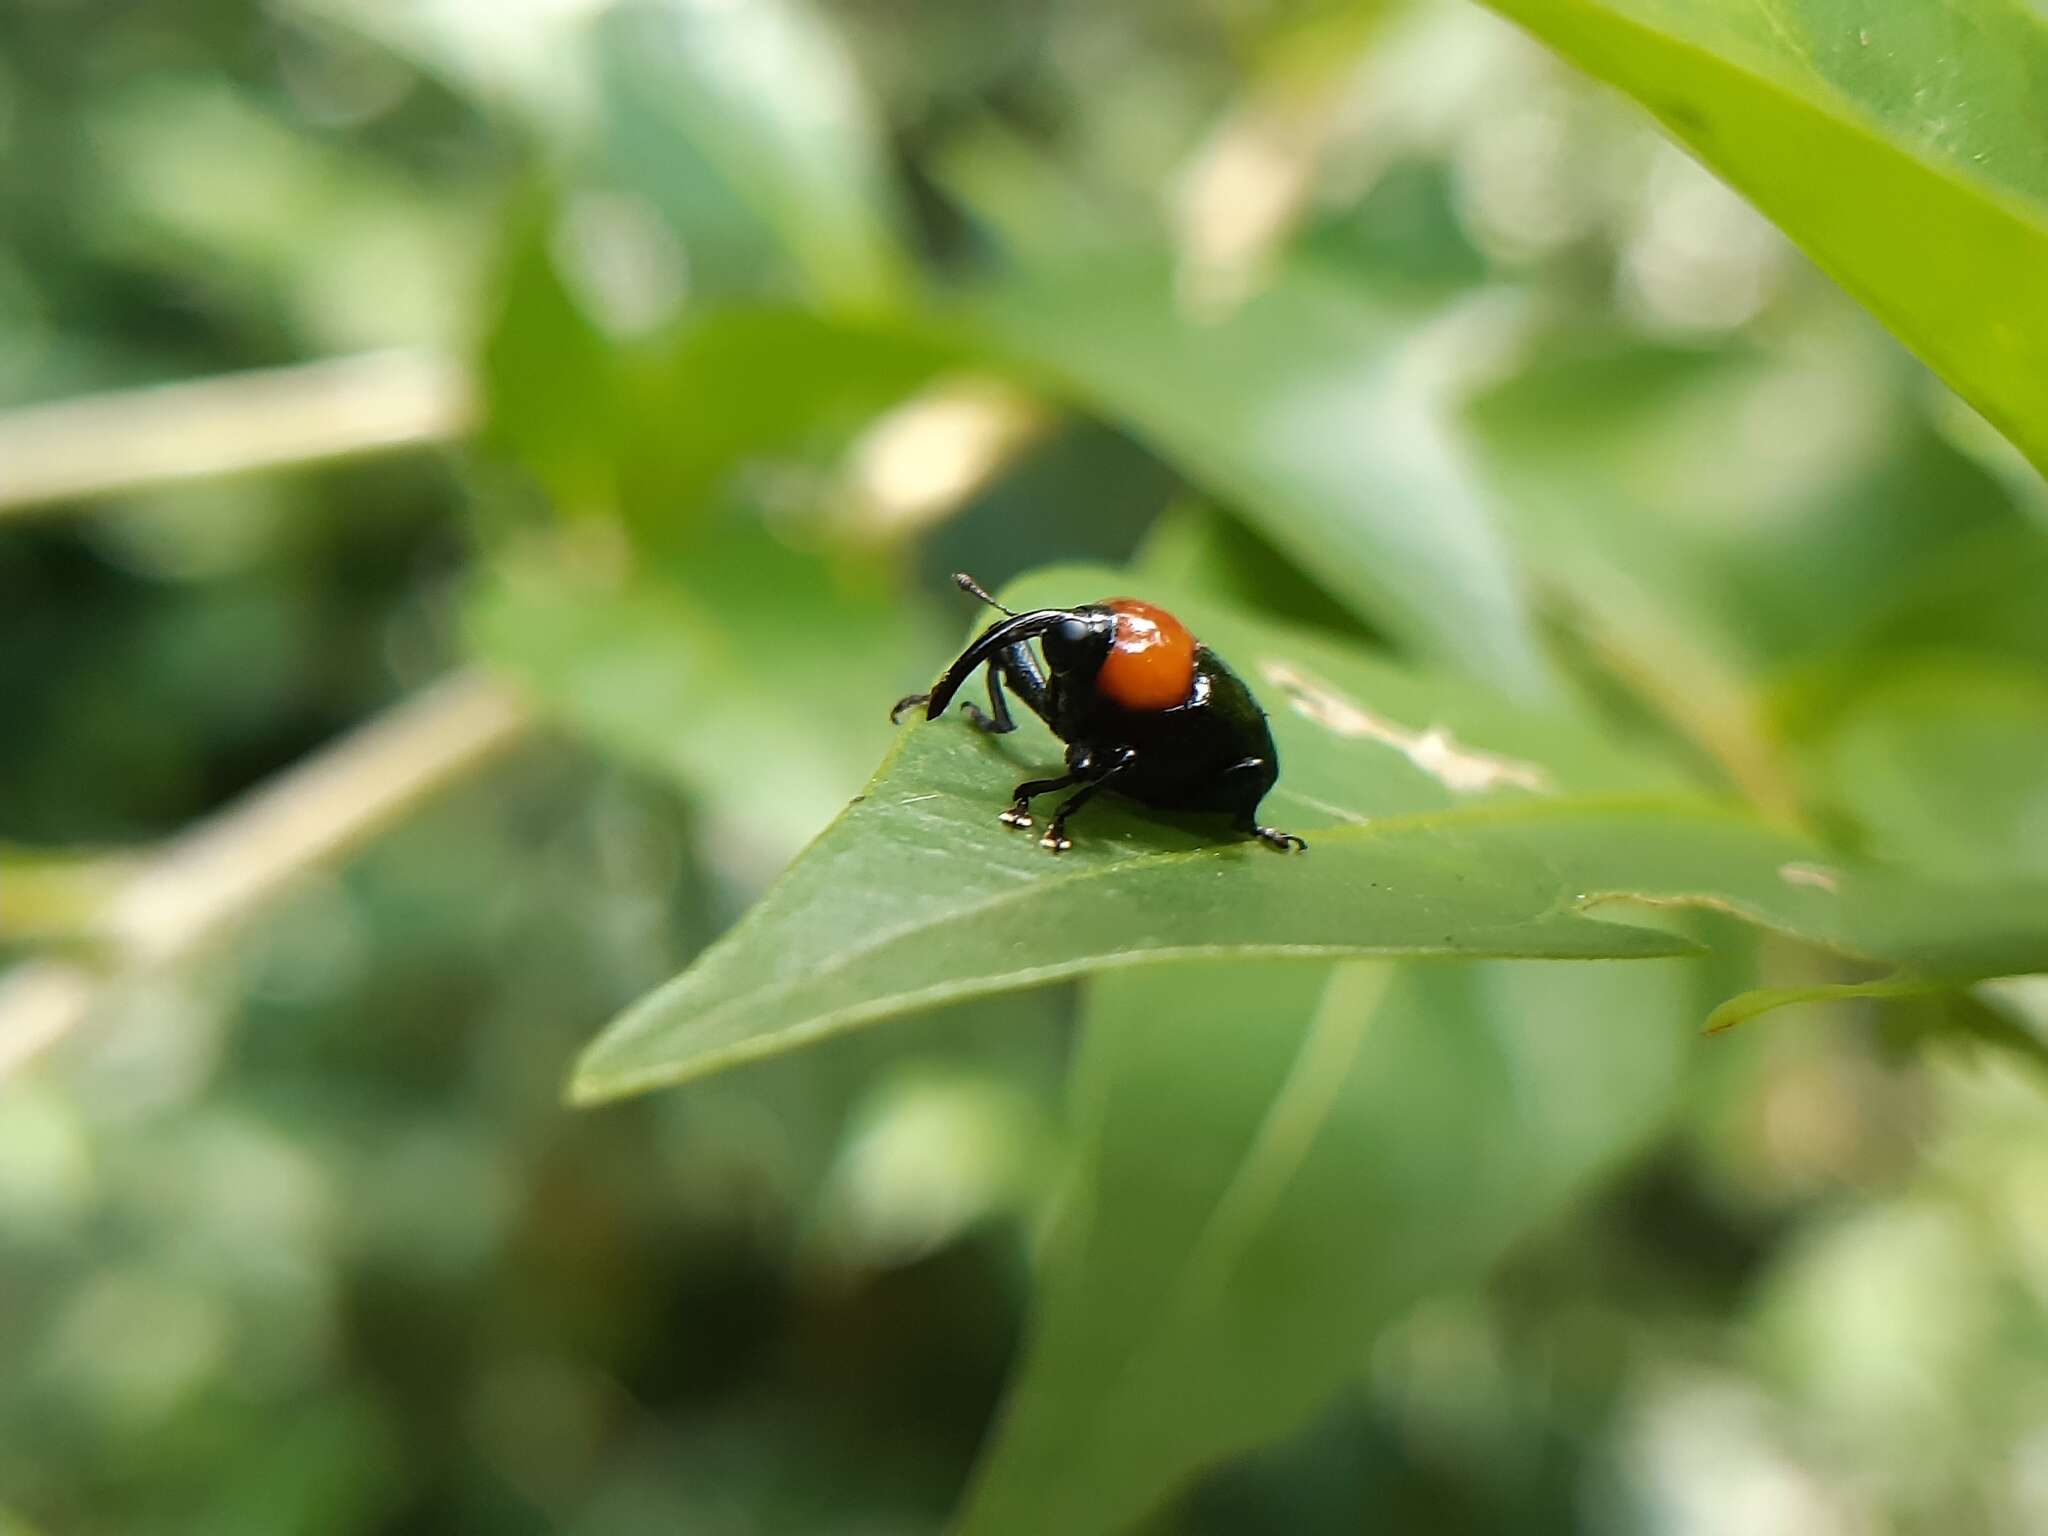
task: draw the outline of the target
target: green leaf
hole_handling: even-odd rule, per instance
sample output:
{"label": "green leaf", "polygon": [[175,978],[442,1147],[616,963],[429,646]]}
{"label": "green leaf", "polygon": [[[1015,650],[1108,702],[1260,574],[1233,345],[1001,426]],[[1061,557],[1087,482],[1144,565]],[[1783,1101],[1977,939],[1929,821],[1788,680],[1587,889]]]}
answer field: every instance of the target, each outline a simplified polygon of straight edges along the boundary
{"label": "green leaf", "polygon": [[1587,609],[1629,642],[1650,628],[1682,636],[1686,651],[1748,677],[1842,643],[1910,593],[1926,573],[2007,532],[2039,536],[1992,476],[1934,433],[1918,395],[1882,365],[1883,343],[1795,359],[1743,349],[1708,351],[1586,340],[1560,331],[1539,348],[1536,363],[1471,403],[1466,418],[1522,560],[1562,600]]}
{"label": "green leaf", "polygon": [[625,439],[622,494],[633,522],[658,527],[665,521],[687,520],[733,472],[762,459],[830,460],[876,415],[927,382],[959,355],[943,340],[917,327],[880,320],[827,318],[792,308],[752,307],[714,310],[633,361],[635,391],[619,429]]}
{"label": "green leaf", "polygon": [[1907,594],[1864,637],[1842,663],[1852,672],[1877,673],[1896,665],[1902,655],[1935,651],[1974,652],[2038,668],[2048,668],[2048,624],[2043,623],[2039,594],[2048,588],[2048,540],[2036,527],[2016,526],[1978,540],[1976,546],[1918,572]]}
{"label": "green leaf", "polygon": [[1104,254],[1159,242],[1165,235],[1155,211],[1146,204],[1105,196],[1024,136],[994,119],[971,121],[934,148],[925,169],[939,187],[1012,261],[1034,265],[1071,263],[1082,253]]}
{"label": "green leaf", "polygon": [[[1953,889],[1833,860],[1808,841],[1689,795],[1666,769],[1634,759],[1572,721],[1521,712],[1482,693],[1373,662],[1343,644],[1249,620],[1213,603],[1151,586],[1254,686],[1271,710],[1283,777],[1263,813],[1311,840],[1310,852],[1292,857],[1106,798],[1076,823],[1077,847],[1057,858],[995,820],[1012,784],[1058,763],[1058,746],[1035,724],[998,741],[952,719],[907,727],[872,783],[747,917],[688,971],[629,1010],[585,1054],[573,1090],[586,1103],[670,1083],[915,1008],[1127,965],[1208,957],[1643,957],[1684,952],[1685,941],[1587,915],[1618,899],[1712,906],[1835,950],[1946,980],[2048,968],[2048,888]],[[1010,593],[1024,607],[1100,597],[1125,585],[1112,573],[1068,569],[1037,574]]]}
{"label": "green leaf", "polygon": [[1173,283],[1163,269],[1106,259],[1061,281],[1037,280],[1006,289],[975,311],[999,346],[1104,417],[1128,428],[1203,489],[1221,498],[1374,625],[1435,661],[1453,663],[1518,695],[1541,691],[1548,671],[1487,500],[1444,412],[1415,378],[1418,326],[1337,282],[1297,268],[1283,272],[1256,299],[1225,316],[1200,318],[1177,303]]}
{"label": "green leaf", "polygon": [[[1990,542],[2040,543],[2039,533],[1990,475],[1934,433],[1906,369],[1887,366],[1881,339],[1798,360],[1741,349],[1702,351],[1586,337],[1558,331],[1515,379],[1473,400],[1465,415],[1520,558],[1546,603],[1610,671],[1709,754],[1758,805],[1795,803],[1782,745],[1768,730],[1767,683],[1858,641],[1888,615],[1911,603],[1932,572],[1998,569]],[[1858,686],[1854,661],[1836,665],[1833,686]]]}
{"label": "green leaf", "polygon": [[1588,71],[1633,95],[1681,142],[1753,201],[2044,470],[2048,470],[2048,203],[2048,139],[2041,127],[2048,90],[2048,23],[2037,6],[2005,0],[1948,0],[1936,6],[1885,0],[1770,0],[1740,7],[1703,0],[1486,0]]}
{"label": "green leaf", "polygon": [[354,30],[440,79],[449,88],[495,114],[512,113],[549,132],[569,132],[581,117],[588,80],[579,69],[563,66],[578,59],[588,24],[587,9],[553,0],[502,0],[488,7],[440,4],[422,5],[413,0],[292,0],[291,9],[309,13],[332,25]]}
{"label": "green leaf", "polygon": [[1203,505],[1173,506],[1155,520],[1133,561],[1145,583],[1162,582],[1181,590],[1195,590],[1249,614],[1270,616],[1298,627],[1315,627],[1362,642],[1371,638],[1356,617],[1246,525]]}
{"label": "green leaf", "polygon": [[859,786],[868,764],[890,733],[877,707],[929,637],[883,582],[790,550],[742,522],[697,551],[686,573],[672,579],[651,575],[620,579],[580,571],[558,559],[505,559],[473,594],[468,615],[471,644],[486,663],[523,684],[553,717],[621,758],[680,783],[771,858],[786,859],[816,833]]}
{"label": "green leaf", "polygon": [[1922,997],[1943,989],[1937,983],[1912,977],[1890,976],[1863,982],[1777,987],[1751,989],[1717,1006],[1710,1014],[1705,1028],[1708,1033],[1724,1032],[1767,1011],[1809,1003],[1846,1001],[1858,999],[1888,1000]]}
{"label": "green leaf", "polygon": [[1953,878],[2022,877],[2048,869],[2048,675],[2028,669],[1924,661],[1887,670],[1847,705],[1810,755],[1809,772],[1820,795],[1856,824],[1868,849],[1883,857]]}
{"label": "green leaf", "polygon": [[910,266],[896,236],[897,200],[880,130],[842,43],[805,0],[751,0],[745,5],[705,5],[686,0],[627,0],[599,18],[596,33],[612,171],[665,209],[684,235],[744,252],[744,232],[731,229],[735,208],[760,226],[788,257],[809,293],[830,306],[861,309],[895,306],[909,285]]}
{"label": "green leaf", "polygon": [[507,221],[496,285],[480,345],[477,366],[483,406],[482,440],[491,451],[518,460],[562,510],[575,513],[612,510],[618,502],[630,386],[621,355],[569,292],[556,267],[549,241],[558,210],[549,198],[531,194]]}
{"label": "green leaf", "polygon": [[599,333],[561,282],[548,249],[546,210],[534,210],[510,240],[502,296],[484,347],[481,367],[488,444],[528,468],[564,512],[621,515],[646,541],[672,544],[701,524],[717,493],[736,472],[762,459],[829,459],[880,412],[913,392],[963,356],[957,345],[910,319],[824,315],[789,305],[735,305],[691,314],[659,335],[621,344]]}
{"label": "green leaf", "polygon": [[1699,1003],[1693,966],[1357,965],[1326,967],[1261,963],[1122,973],[1094,984],[1074,1076],[1077,1164],[1046,1252],[1026,1354],[958,1527],[963,1536],[1122,1530],[1204,1463],[1288,1431],[1367,1362],[1373,1337],[1423,1294],[1467,1281],[1658,1128],[1670,1103]]}

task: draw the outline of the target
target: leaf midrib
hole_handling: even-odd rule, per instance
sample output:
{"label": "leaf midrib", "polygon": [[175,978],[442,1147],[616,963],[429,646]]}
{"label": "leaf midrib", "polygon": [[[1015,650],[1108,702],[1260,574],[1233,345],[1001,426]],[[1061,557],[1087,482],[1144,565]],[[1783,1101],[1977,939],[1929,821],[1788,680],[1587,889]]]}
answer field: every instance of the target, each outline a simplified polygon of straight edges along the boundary
{"label": "leaf midrib", "polygon": [[[758,1007],[854,967],[891,944],[925,931],[980,918],[1009,904],[1107,876],[1216,858],[1217,847],[1140,855],[1069,873],[1055,874],[1004,889],[939,916],[914,920],[882,931],[800,976],[752,987],[696,1016],[700,1024],[719,1020],[750,1007]],[[1717,819],[1751,826],[1751,820],[1735,810],[1683,798],[1629,795],[1556,797],[1482,806],[1454,806],[1382,817],[1363,825],[1343,825],[1317,830],[1318,841],[1364,842],[1385,831],[1409,831],[1591,811],[1650,813],[1663,810],[1700,819]],[[603,1035],[591,1053],[636,1039],[660,1022],[665,998],[692,980],[691,971],[665,985]],[[744,922],[719,944],[731,942],[766,910],[797,865],[776,884]],[[1237,947],[1201,945],[1174,952],[1190,954],[1239,953]],[[1327,946],[1265,946],[1266,951],[1326,952]],[[881,780],[905,746],[901,742],[886,756],[876,782]],[[910,990],[875,999],[876,1006],[923,994]],[[852,811],[849,807],[819,835],[819,840],[833,833]],[[859,1015],[863,1004],[822,1016]],[[1570,909],[1554,905],[1544,916],[1566,915]],[[1368,954],[1370,949],[1345,947],[1339,954]],[[1167,951],[1145,951],[1148,960]]]}

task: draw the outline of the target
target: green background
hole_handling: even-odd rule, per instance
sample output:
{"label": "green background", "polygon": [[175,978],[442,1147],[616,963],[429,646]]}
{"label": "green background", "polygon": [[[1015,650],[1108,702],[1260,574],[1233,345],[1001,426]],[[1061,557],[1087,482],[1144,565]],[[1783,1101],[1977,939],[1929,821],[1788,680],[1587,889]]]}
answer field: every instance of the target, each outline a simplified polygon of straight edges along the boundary
{"label": "green background", "polygon": [[[2048,1528],[2048,1115],[2048,620],[2048,19],[2023,0],[1497,0],[1025,0],[498,0],[17,0],[0,11],[0,1533],[704,1533],[2027,1532]],[[884,718],[947,662],[976,618],[947,577],[962,567],[1023,602],[1141,593],[1171,603],[1261,694],[1284,760],[1267,816],[1315,845],[1287,859],[1103,798],[1057,861],[994,816],[1057,745]]]}

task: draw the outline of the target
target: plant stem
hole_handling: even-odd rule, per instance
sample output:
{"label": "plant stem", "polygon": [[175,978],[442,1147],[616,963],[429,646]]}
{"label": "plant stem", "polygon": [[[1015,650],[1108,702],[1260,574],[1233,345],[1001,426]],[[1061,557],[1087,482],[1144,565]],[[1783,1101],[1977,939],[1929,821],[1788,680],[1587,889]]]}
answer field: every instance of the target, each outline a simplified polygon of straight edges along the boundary
{"label": "plant stem", "polygon": [[336,860],[383,830],[435,792],[494,758],[526,734],[531,719],[523,702],[493,680],[467,671],[451,676],[378,716],[169,842],[116,890],[90,930],[105,954],[98,964],[53,958],[30,961],[0,977],[0,1081],[83,1022],[114,985],[185,962],[228,933],[310,870]]}
{"label": "plant stem", "polygon": [[198,380],[118,391],[0,412],[0,517],[60,503],[200,478],[303,464],[448,440],[466,433],[476,412],[469,382],[458,364],[436,353],[399,349]]}

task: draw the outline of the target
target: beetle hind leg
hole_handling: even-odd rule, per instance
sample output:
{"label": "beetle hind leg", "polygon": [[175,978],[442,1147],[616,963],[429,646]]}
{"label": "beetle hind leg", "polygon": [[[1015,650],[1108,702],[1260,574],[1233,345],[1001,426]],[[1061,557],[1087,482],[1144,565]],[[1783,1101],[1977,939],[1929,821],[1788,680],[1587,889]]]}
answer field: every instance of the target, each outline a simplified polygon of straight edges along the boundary
{"label": "beetle hind leg", "polygon": [[1254,756],[1240,760],[1226,771],[1226,779],[1234,780],[1241,793],[1238,799],[1236,827],[1241,832],[1258,840],[1277,851],[1306,851],[1308,843],[1300,837],[1259,823],[1256,816],[1257,806],[1274,784],[1277,774],[1266,758]]}
{"label": "beetle hind leg", "polygon": [[1294,834],[1284,832],[1258,823],[1255,819],[1248,816],[1239,823],[1239,829],[1277,851],[1306,851],[1308,847],[1306,840]]}

